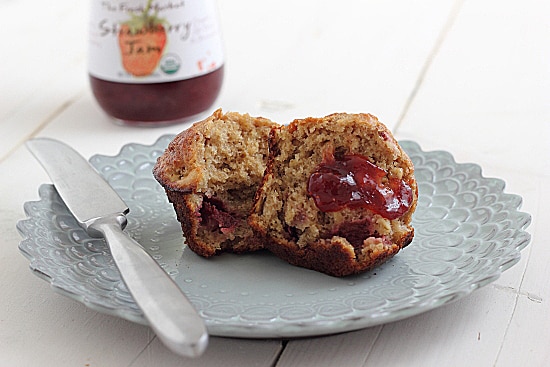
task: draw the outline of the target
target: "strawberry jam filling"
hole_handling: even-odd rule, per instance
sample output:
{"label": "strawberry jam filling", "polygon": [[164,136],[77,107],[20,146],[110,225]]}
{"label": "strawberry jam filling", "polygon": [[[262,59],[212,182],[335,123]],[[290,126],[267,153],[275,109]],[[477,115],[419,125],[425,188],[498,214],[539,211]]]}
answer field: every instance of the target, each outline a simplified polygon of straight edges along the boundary
{"label": "strawberry jam filling", "polygon": [[346,208],[353,209],[366,208],[388,219],[395,219],[400,217],[408,211],[411,205],[413,198],[412,190],[408,184],[402,180],[394,178],[385,183],[381,182],[387,174],[384,170],[371,163],[367,158],[360,155],[349,154],[336,158],[333,151],[325,152],[322,161],[308,180],[308,192],[314,200],[317,207],[324,212],[337,212]]}
{"label": "strawberry jam filling", "polygon": [[239,221],[235,216],[228,212],[222,202],[213,198],[205,198],[200,211],[201,221],[203,225],[212,231],[219,231],[224,234],[228,234],[234,232],[239,222]]}

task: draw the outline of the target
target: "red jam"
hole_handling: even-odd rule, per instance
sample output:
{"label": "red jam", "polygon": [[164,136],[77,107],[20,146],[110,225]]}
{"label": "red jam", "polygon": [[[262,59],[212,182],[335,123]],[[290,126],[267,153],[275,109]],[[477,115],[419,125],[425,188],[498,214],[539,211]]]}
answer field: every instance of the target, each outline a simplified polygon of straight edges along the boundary
{"label": "red jam", "polygon": [[215,101],[221,89],[224,71],[223,66],[212,72],[195,78],[178,81],[148,84],[136,84],[113,82],[107,81],[90,76],[91,87],[95,97],[99,104],[107,114],[130,125],[150,125],[182,121],[207,110]]}
{"label": "red jam", "polygon": [[201,220],[203,225],[213,231],[219,231],[224,234],[233,233],[239,222],[239,220],[236,216],[229,213],[221,201],[211,197],[210,199],[204,198],[202,206],[200,210]]}
{"label": "red jam", "polygon": [[372,163],[363,156],[350,154],[335,159],[333,152],[325,153],[323,160],[316,170],[310,177],[308,183],[308,192],[313,198],[320,211],[327,212],[335,212],[347,208],[352,209],[367,208],[387,219],[396,219],[406,213],[410,208],[413,198],[412,190],[407,183],[399,179],[390,179],[388,184],[383,184],[382,179],[386,176],[386,172]]}

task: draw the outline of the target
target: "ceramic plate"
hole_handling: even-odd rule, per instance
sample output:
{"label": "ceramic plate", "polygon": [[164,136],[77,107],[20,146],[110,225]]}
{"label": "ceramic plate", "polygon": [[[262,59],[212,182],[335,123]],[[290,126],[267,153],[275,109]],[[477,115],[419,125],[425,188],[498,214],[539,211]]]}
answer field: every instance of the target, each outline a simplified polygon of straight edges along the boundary
{"label": "ceramic plate", "polygon": [[[197,256],[184,245],[180,227],[162,189],[151,175],[152,167],[173,136],[163,136],[152,146],[127,144],[116,157],[97,155],[89,160],[118,192],[130,207],[128,231],[152,256],[178,284],[203,317],[211,335],[252,338],[313,336],[359,329],[413,316],[456,300],[497,279],[502,272],[518,262],[521,250],[530,242],[530,235],[524,230],[530,222],[530,215],[518,211],[522,198],[502,192],[505,185],[502,180],[482,177],[480,166],[473,164],[457,164],[449,153],[441,151],[425,152],[414,142],[406,141],[401,144],[414,162],[419,189],[419,200],[413,223],[416,233],[413,243],[391,260],[372,271],[357,276],[337,278],[289,265],[266,252],[244,255],[225,254],[208,260]],[[30,259],[30,268],[38,275],[50,282],[54,289],[85,304],[92,309],[143,324],[147,323],[122,282],[104,240],[90,238],[76,223],[51,185],[45,184],[39,188],[40,200],[24,203],[27,219],[19,222],[17,227],[24,238],[19,247],[23,254]]]}

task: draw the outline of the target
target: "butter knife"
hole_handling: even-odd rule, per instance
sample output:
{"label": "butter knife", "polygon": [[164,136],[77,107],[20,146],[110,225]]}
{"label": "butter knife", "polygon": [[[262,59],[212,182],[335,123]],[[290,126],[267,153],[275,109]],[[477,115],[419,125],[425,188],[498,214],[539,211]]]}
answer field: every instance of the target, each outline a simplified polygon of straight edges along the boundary
{"label": "butter knife", "polygon": [[197,357],[203,353],[208,343],[208,336],[205,324],[179,287],[141,246],[123,231],[126,225],[129,208],[113,189],[82,156],[69,146],[59,141],[47,138],[38,138],[27,141],[26,145],[48,174],[61,198],[80,225],[93,237],[101,237],[105,238],[115,263],[127,288],[157,336],[170,350],[182,356]]}

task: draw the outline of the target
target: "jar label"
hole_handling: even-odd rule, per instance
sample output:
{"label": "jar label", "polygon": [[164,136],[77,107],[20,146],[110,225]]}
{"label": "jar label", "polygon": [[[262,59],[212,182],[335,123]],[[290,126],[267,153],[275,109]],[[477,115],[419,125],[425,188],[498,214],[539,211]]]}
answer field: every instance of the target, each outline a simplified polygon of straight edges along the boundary
{"label": "jar label", "polygon": [[125,83],[154,83],[176,81],[192,78],[212,72],[223,65],[223,49],[215,0],[92,0],[92,7],[90,16],[88,68],[90,74],[97,78],[109,81]]}

